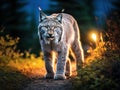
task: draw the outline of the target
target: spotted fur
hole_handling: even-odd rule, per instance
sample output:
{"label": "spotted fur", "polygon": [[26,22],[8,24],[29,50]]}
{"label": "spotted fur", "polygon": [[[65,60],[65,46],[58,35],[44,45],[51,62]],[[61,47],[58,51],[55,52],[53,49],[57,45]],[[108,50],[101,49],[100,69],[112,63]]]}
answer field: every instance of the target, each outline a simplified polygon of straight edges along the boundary
{"label": "spotted fur", "polygon": [[[72,69],[71,62],[69,58],[70,50],[74,53],[75,58],[74,63],[76,65],[75,68],[79,65],[76,63],[78,63],[82,64],[84,61],[84,56],[83,51],[80,40],[79,29],[76,21],[71,15],[63,13],[55,14],[53,14],[49,16],[45,15],[40,9],[40,22],[38,28],[38,32],[41,46],[44,56],[46,71],[47,72],[45,76],[45,78],[63,79],[66,79],[66,75],[71,76],[73,71]],[[54,67],[55,59],[57,59],[57,66],[56,71],[54,71]],[[76,73],[76,68],[75,71]]]}

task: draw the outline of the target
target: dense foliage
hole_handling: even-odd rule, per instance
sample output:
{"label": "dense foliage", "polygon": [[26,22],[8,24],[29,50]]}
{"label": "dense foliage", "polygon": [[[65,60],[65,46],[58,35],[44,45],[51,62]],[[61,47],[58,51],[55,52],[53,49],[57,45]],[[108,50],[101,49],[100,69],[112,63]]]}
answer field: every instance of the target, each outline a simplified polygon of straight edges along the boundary
{"label": "dense foliage", "polygon": [[78,78],[77,76],[73,81],[74,86],[74,90],[119,90],[120,86],[120,41],[119,35],[120,37],[120,16],[119,18],[118,13],[115,13],[115,15],[111,15],[113,16],[107,20],[107,28],[106,26],[107,31],[103,33],[105,34],[103,35],[105,40],[100,42],[98,42],[98,46],[92,51],[90,56],[86,59],[86,63],[85,67],[81,69],[77,72],[79,72]]}

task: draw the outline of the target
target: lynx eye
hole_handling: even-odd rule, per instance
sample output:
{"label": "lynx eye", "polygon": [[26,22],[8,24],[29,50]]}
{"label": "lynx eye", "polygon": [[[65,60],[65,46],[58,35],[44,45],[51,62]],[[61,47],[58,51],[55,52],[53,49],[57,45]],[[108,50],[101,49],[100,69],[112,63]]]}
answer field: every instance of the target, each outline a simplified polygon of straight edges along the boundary
{"label": "lynx eye", "polygon": [[41,27],[40,31],[42,34],[46,32],[47,30],[47,28],[45,27]]}
{"label": "lynx eye", "polygon": [[61,32],[61,31],[59,27],[57,27],[54,29],[59,35]]}

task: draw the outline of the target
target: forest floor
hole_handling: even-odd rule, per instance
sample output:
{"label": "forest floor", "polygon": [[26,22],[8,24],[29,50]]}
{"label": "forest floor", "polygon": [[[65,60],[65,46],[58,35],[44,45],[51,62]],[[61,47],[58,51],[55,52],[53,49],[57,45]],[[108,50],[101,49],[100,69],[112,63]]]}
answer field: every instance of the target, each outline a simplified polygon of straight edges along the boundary
{"label": "forest floor", "polygon": [[22,90],[72,90],[72,86],[71,79],[61,80],[46,79],[40,78],[35,78]]}
{"label": "forest floor", "polygon": [[44,61],[42,59],[38,58],[34,58],[32,59],[24,59],[19,61],[13,62],[14,61],[9,62],[9,64],[2,66],[0,64],[0,90],[71,90],[72,88],[72,78],[69,78],[65,80],[60,80],[48,79],[44,79],[44,76],[46,72],[45,69],[44,65]]}
{"label": "forest floor", "polygon": [[[68,78],[65,80],[61,80],[47,79],[44,78],[45,71],[46,70],[41,68],[42,72],[40,70],[41,69],[37,69],[36,68],[36,73],[35,72],[32,74],[28,74],[31,76],[29,76],[31,79],[28,83],[23,90],[72,90],[72,78]],[[40,71],[41,73],[42,74],[38,73],[37,72],[39,72]]]}

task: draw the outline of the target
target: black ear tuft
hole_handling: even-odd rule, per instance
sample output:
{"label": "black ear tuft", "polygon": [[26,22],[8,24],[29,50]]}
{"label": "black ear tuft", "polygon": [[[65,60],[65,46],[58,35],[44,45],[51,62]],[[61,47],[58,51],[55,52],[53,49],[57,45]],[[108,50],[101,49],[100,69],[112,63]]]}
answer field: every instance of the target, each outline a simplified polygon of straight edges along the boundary
{"label": "black ear tuft", "polygon": [[40,7],[39,6],[40,14],[40,18],[39,16],[40,20],[39,18],[40,22],[41,22],[48,17],[47,16],[43,11],[42,11]]}
{"label": "black ear tuft", "polygon": [[59,22],[62,23],[62,13],[59,13],[56,17]]}

